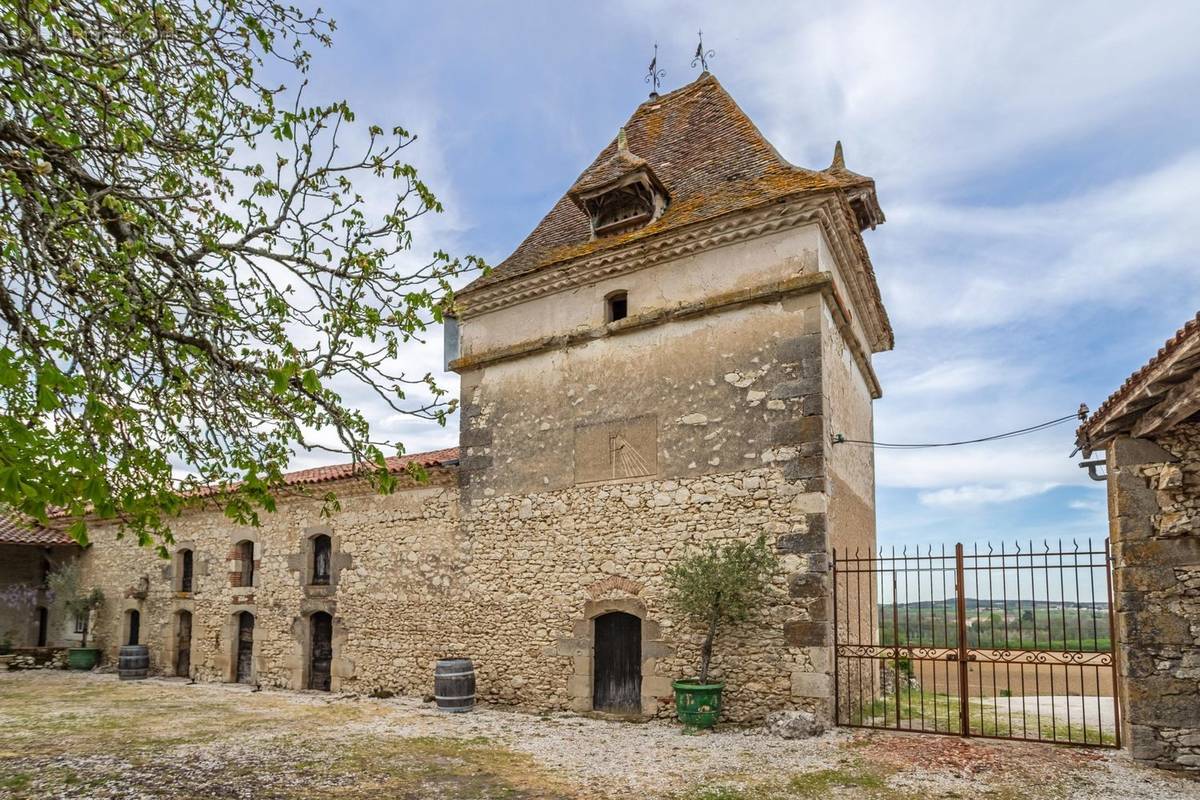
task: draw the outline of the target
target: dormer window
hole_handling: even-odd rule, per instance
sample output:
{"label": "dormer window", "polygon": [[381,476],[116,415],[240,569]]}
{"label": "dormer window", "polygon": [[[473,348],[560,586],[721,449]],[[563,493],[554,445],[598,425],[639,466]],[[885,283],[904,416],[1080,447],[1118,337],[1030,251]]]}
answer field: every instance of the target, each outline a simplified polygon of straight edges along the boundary
{"label": "dormer window", "polygon": [[662,196],[656,192],[645,173],[639,171],[629,177],[619,185],[609,188],[602,193],[583,199],[583,205],[589,215],[594,236],[598,237],[645,225],[657,218],[662,208]]}
{"label": "dormer window", "polygon": [[607,160],[594,165],[577,182],[567,194],[588,217],[593,238],[619,233],[647,225],[660,217],[667,207],[668,199],[666,191],[646,161],[630,152],[623,128],[618,136],[616,153]]}
{"label": "dormer window", "polygon": [[624,291],[610,293],[606,298],[605,303],[605,322],[613,322],[628,317],[628,304],[627,293]]}

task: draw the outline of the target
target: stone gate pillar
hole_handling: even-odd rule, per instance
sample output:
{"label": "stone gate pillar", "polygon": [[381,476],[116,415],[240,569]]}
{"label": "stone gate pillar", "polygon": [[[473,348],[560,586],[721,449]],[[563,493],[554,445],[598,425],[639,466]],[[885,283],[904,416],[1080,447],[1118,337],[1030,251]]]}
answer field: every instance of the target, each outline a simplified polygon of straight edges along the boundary
{"label": "stone gate pillar", "polygon": [[1178,508],[1191,500],[1200,507],[1200,426],[1192,425],[1192,435],[1172,436],[1167,448],[1149,440],[1118,436],[1108,447],[1109,511],[1114,562],[1114,597],[1117,621],[1118,689],[1122,704],[1122,739],[1135,759],[1168,768],[1200,771],[1200,532],[1187,525]]}

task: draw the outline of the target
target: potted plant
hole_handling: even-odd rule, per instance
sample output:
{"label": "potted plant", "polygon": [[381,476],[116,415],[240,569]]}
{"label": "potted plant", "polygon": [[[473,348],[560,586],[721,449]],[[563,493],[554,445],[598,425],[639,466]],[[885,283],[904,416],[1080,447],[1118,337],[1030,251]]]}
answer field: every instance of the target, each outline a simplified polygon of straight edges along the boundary
{"label": "potted plant", "polygon": [[766,536],[761,534],[754,542],[730,542],[721,547],[711,544],[702,551],[691,554],[668,570],[669,602],[688,621],[707,630],[700,651],[699,672],[694,679],[673,682],[678,718],[690,729],[710,728],[720,717],[724,682],[708,680],[714,641],[722,626],[740,622],[748,618],[757,600],[765,593],[778,566],[777,558],[768,546]]}
{"label": "potted plant", "polygon": [[87,647],[91,615],[93,611],[103,605],[104,597],[100,589],[95,587],[88,590],[82,589],[82,575],[78,562],[70,562],[57,569],[49,576],[48,583],[54,606],[71,613],[81,622],[81,640],[79,648],[68,648],[68,668],[76,670],[87,670],[93,668],[99,660],[100,649]]}

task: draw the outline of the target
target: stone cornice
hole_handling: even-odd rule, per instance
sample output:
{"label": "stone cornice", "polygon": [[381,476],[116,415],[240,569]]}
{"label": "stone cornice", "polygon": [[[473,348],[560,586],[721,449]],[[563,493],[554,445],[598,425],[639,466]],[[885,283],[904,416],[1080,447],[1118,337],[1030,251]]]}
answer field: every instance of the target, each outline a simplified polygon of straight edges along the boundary
{"label": "stone cornice", "polygon": [[832,192],[722,217],[610,251],[566,261],[474,290],[467,290],[456,296],[456,309],[463,320],[501,308],[578,287],[706,250],[732,244],[808,224],[819,224],[852,294],[854,306],[862,310],[865,331],[872,351],[891,349],[891,331],[861,238],[849,222],[853,215],[841,194]]}
{"label": "stone cornice", "polygon": [[752,304],[772,302],[788,296],[818,292],[824,295],[834,311],[835,321],[868,383],[873,397],[881,397],[880,385],[866,353],[851,329],[849,312],[837,291],[831,272],[804,273],[785,280],[713,296],[697,302],[652,310],[599,326],[560,335],[541,337],[488,351],[459,358],[450,363],[450,371],[461,373],[543,352],[574,347],[602,338],[621,335],[667,323]]}

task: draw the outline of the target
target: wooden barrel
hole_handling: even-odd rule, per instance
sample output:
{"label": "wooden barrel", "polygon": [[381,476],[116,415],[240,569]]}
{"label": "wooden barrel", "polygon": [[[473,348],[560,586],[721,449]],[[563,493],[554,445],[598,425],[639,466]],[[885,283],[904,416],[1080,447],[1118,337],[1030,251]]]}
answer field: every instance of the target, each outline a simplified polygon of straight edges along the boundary
{"label": "wooden barrel", "polygon": [[435,677],[434,696],[439,710],[455,713],[470,711],[474,708],[476,683],[474,666],[470,659],[440,659],[435,666]]}
{"label": "wooden barrel", "polygon": [[127,645],[120,647],[118,663],[118,673],[120,680],[137,680],[146,678],[149,670],[149,653],[147,645]]}

